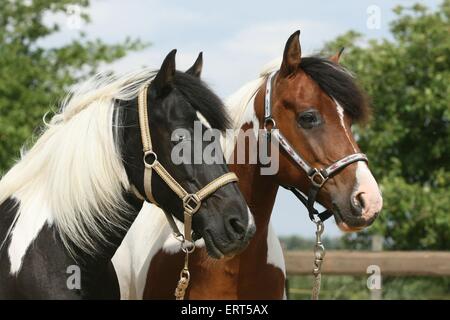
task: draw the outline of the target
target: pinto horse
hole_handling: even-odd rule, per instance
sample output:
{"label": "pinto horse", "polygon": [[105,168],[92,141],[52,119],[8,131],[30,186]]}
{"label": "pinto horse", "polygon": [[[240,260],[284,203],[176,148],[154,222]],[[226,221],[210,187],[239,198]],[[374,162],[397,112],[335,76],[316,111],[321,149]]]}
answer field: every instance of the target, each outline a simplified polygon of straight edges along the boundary
{"label": "pinto horse", "polygon": [[[193,143],[181,136],[174,140],[170,138],[175,129],[182,128],[190,133],[194,128],[194,120],[204,119],[215,129],[226,130],[229,119],[221,100],[197,78],[198,62],[186,73],[175,70],[175,49],[167,55],[158,72],[146,69],[120,77],[101,75],[93,78],[71,93],[35,144],[0,181],[0,299],[111,299],[120,297],[119,286],[111,259],[143,205],[143,200],[154,201],[163,209],[183,221],[183,202],[175,191],[190,194],[220,177],[230,177],[226,163],[174,165],[171,158],[171,149],[179,143]],[[254,230],[253,219],[249,217],[244,199],[236,183],[221,182],[219,188],[208,190],[215,193],[203,201],[192,221],[194,233],[204,236],[208,231],[212,257],[216,251],[234,254],[246,245]],[[226,205],[226,213],[213,209]]]}
{"label": "pinto horse", "polygon": [[[318,192],[317,201],[334,213],[335,221],[343,231],[356,231],[370,225],[376,218],[382,207],[382,198],[377,184],[359,150],[350,128],[353,123],[365,121],[369,113],[369,106],[364,94],[355,83],[349,72],[338,64],[340,53],[329,59],[310,57],[302,58],[298,30],[287,40],[281,65],[277,72],[265,72],[261,78],[246,85],[233,96],[228,103],[233,119],[236,134],[227,137],[224,146],[230,169],[239,177],[239,186],[256,221],[257,231],[246,250],[236,256],[213,262],[202,249],[196,250],[190,258],[191,283],[185,296],[190,299],[282,299],[285,295],[285,267],[281,245],[269,222],[279,186],[299,189],[306,195],[313,185],[311,177],[298,162],[302,161],[314,168],[330,168],[341,159],[351,160],[350,155],[357,155],[359,160],[340,165]],[[128,258],[134,269],[118,272],[123,298],[174,299],[173,292],[183,260],[183,256],[161,216],[159,225],[153,225],[154,235],[146,238],[141,234],[147,230],[144,223],[135,226],[143,231],[135,230],[128,235],[134,244],[140,243],[140,247],[133,247],[128,253]],[[284,140],[289,142],[289,146],[279,152],[279,168],[275,175],[263,175],[261,163],[240,163],[236,161],[239,136],[249,129],[255,139],[263,139],[256,129],[263,129],[268,125],[276,125]],[[156,215],[157,209],[144,206],[141,219]],[[246,151],[251,153],[263,151],[251,149],[246,145]],[[133,261],[130,257],[141,256]],[[268,92],[268,81],[272,81]],[[291,154],[298,154],[299,160]]]}

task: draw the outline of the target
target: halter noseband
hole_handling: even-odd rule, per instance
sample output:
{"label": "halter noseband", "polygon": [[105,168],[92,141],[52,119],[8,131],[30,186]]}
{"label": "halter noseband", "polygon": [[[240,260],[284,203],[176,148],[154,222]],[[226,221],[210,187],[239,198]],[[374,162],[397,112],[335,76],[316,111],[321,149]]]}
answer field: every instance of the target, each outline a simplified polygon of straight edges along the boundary
{"label": "halter noseband", "polygon": [[[238,182],[237,176],[231,172],[225,174],[215,179],[195,193],[188,193],[168,172],[158,160],[157,155],[152,148],[152,144],[148,119],[147,96],[148,85],[145,85],[139,93],[138,100],[139,121],[143,148],[144,178],[144,188],[146,199],[152,203],[159,206],[152,194],[151,181],[153,169],[174,193],[182,200],[184,212],[184,236],[179,230],[172,215],[163,210],[172,229],[176,237],[183,243],[187,240],[192,246],[192,217],[199,209],[203,200],[222,187],[232,182]],[[144,199],[134,187],[133,190],[137,197]],[[183,250],[193,250],[194,246],[191,249],[184,247]]]}
{"label": "halter noseband", "polygon": [[[325,184],[328,179],[339,171],[352,163],[359,161],[369,162],[367,156],[362,153],[357,153],[351,154],[333,163],[327,167],[322,169],[311,166],[301,155],[297,153],[293,147],[276,126],[276,123],[272,116],[272,108],[271,104],[272,92],[272,85],[273,79],[278,71],[274,71],[269,76],[267,80],[265,94],[264,121],[264,128],[266,131],[266,135],[269,141],[271,137],[274,137],[291,158],[302,170],[306,172],[311,184],[307,198],[297,188],[289,186],[284,187],[289,190],[304,204],[308,211],[310,219],[314,222],[318,222],[315,217],[316,215],[320,221],[324,221],[333,215],[332,210],[326,210],[320,213],[313,207],[318,193],[321,187]],[[271,124],[269,129],[267,124]]]}

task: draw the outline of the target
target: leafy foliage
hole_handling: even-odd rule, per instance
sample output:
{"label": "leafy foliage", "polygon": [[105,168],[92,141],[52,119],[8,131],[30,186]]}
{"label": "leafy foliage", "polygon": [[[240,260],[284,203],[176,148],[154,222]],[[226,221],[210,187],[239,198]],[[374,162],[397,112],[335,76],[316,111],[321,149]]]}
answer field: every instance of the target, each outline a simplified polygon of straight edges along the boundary
{"label": "leafy foliage", "polygon": [[424,6],[417,4],[409,8],[398,7],[394,10],[398,18],[390,24],[393,40],[371,41],[364,42],[360,34],[351,31],[326,45],[325,52],[334,52],[341,47],[346,47],[342,62],[357,75],[359,81],[372,99],[374,108],[373,119],[368,127],[356,129],[361,149],[368,154],[371,164],[371,169],[382,186],[384,209],[372,228],[364,232],[347,236],[347,244],[351,247],[365,247],[368,243],[368,237],[375,233],[384,235],[386,249],[417,250],[423,249],[444,250],[450,249],[450,198],[449,194],[450,178],[450,44],[449,30],[450,1],[445,0],[437,11],[431,12]]}
{"label": "leafy foliage", "polygon": [[[371,167],[382,188],[384,204],[383,212],[372,227],[362,232],[343,236],[343,246],[348,249],[370,249],[371,235],[380,234],[384,236],[386,250],[450,250],[450,244],[450,85],[450,39],[449,34],[450,0],[444,0],[437,12],[430,12],[424,5],[416,4],[409,8],[396,7],[397,19],[390,24],[393,40],[365,41],[358,33],[351,31],[326,45],[324,52],[331,55],[341,48],[346,47],[341,62],[354,73],[371,98],[374,106],[373,119],[367,127],[355,127],[361,149],[369,156]],[[450,277],[384,277],[383,282],[383,299],[450,299]],[[370,299],[370,293],[366,285],[366,277],[338,276],[327,276],[322,279],[321,299]],[[292,299],[309,299],[311,291],[312,277],[296,276],[289,278]],[[289,241],[291,245],[298,242]]]}
{"label": "leafy foliage", "polygon": [[[0,174],[6,170],[19,155],[20,146],[32,135],[33,131],[42,121],[44,114],[62,98],[65,90],[71,85],[96,72],[101,63],[109,63],[123,56],[131,50],[138,50],[146,46],[140,41],[127,38],[123,43],[113,44],[107,44],[98,39],[90,39],[80,30],[78,37],[64,45],[57,47],[49,47],[42,44],[46,38],[61,31],[63,27],[63,22],[47,23],[49,16],[55,16],[69,18],[73,7],[86,8],[90,5],[88,0],[64,0],[60,1],[44,0],[29,1],[23,0],[12,1],[8,0],[0,0],[1,13],[0,18]],[[80,18],[85,23],[89,23],[89,16],[82,12]]]}

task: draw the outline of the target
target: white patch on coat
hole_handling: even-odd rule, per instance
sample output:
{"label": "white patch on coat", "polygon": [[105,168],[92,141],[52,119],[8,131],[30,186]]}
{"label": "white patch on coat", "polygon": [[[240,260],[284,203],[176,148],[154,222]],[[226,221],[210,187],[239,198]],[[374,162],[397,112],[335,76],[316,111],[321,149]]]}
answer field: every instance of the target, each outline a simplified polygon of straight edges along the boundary
{"label": "white patch on coat", "polygon": [[[37,191],[32,199],[20,205],[21,209],[11,234],[11,240],[8,249],[8,253],[10,261],[10,275],[17,275],[21,269],[23,261],[28,249],[39,234],[46,223],[50,226],[53,222],[49,208],[45,205],[45,201]],[[15,197],[19,203],[20,201],[20,197]]]}
{"label": "white patch on coat", "polygon": [[255,96],[253,96],[251,100],[249,102],[242,119],[242,124],[251,124],[253,128],[255,139],[258,140],[259,121],[256,115],[254,108],[254,104]]}
{"label": "white patch on coat", "polygon": [[267,255],[267,264],[270,264],[278,268],[283,272],[284,276],[286,276],[286,270],[283,252],[280,242],[273,228],[271,223],[269,221],[267,240],[267,248],[268,246]]}
{"label": "white patch on coat", "polygon": [[[164,243],[162,247],[163,252],[169,254],[173,255],[178,253],[181,252],[181,246],[180,241],[179,241],[171,234],[172,235],[168,237]],[[175,223],[176,223],[179,230],[183,233],[184,233],[184,224],[180,221],[176,219],[175,218]],[[205,246],[205,243],[203,239],[200,239],[194,242],[197,248],[201,248]]]}
{"label": "white patch on coat", "polygon": [[126,300],[142,299],[149,267],[152,260],[155,255],[163,246],[166,239],[171,238],[171,229],[163,212],[157,206],[144,202],[143,207],[112,259],[113,264],[117,274],[119,282],[121,295],[121,299]]}

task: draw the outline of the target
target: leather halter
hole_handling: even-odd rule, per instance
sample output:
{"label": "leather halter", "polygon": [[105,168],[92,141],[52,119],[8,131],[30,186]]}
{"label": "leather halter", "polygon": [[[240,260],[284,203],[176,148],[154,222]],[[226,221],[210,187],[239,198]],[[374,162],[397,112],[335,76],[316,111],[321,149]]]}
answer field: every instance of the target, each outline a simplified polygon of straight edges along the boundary
{"label": "leather halter", "polygon": [[[333,215],[332,210],[326,210],[320,213],[313,207],[318,193],[321,187],[325,184],[327,180],[339,171],[352,163],[359,161],[369,162],[367,156],[362,153],[357,153],[351,154],[333,163],[327,167],[322,169],[311,166],[300,154],[296,152],[294,148],[276,126],[276,123],[272,115],[272,108],[271,104],[273,79],[278,71],[274,71],[269,76],[267,80],[265,94],[264,121],[264,127],[269,143],[271,137],[275,138],[291,158],[302,170],[306,172],[311,184],[307,198],[297,188],[289,186],[284,187],[289,190],[304,204],[308,211],[310,219],[314,222],[318,222],[315,217],[316,215],[320,221],[324,221]],[[270,128],[267,127],[270,123]]]}
{"label": "leather halter", "polygon": [[[199,209],[203,200],[212,194],[220,188],[232,182],[238,182],[237,176],[231,172],[225,174],[215,179],[195,193],[188,193],[169,173],[158,160],[157,155],[152,148],[152,144],[149,125],[147,97],[148,85],[145,85],[139,93],[138,102],[139,122],[143,147],[144,177],[144,188],[146,199],[134,188],[133,189],[134,193],[140,198],[159,206],[153,197],[151,185],[152,171],[154,170],[174,193],[182,200],[184,212],[184,236],[179,230],[172,215],[163,210],[173,231],[175,236],[183,242],[188,240],[192,245],[192,217]],[[189,250],[187,247],[183,249]]]}

